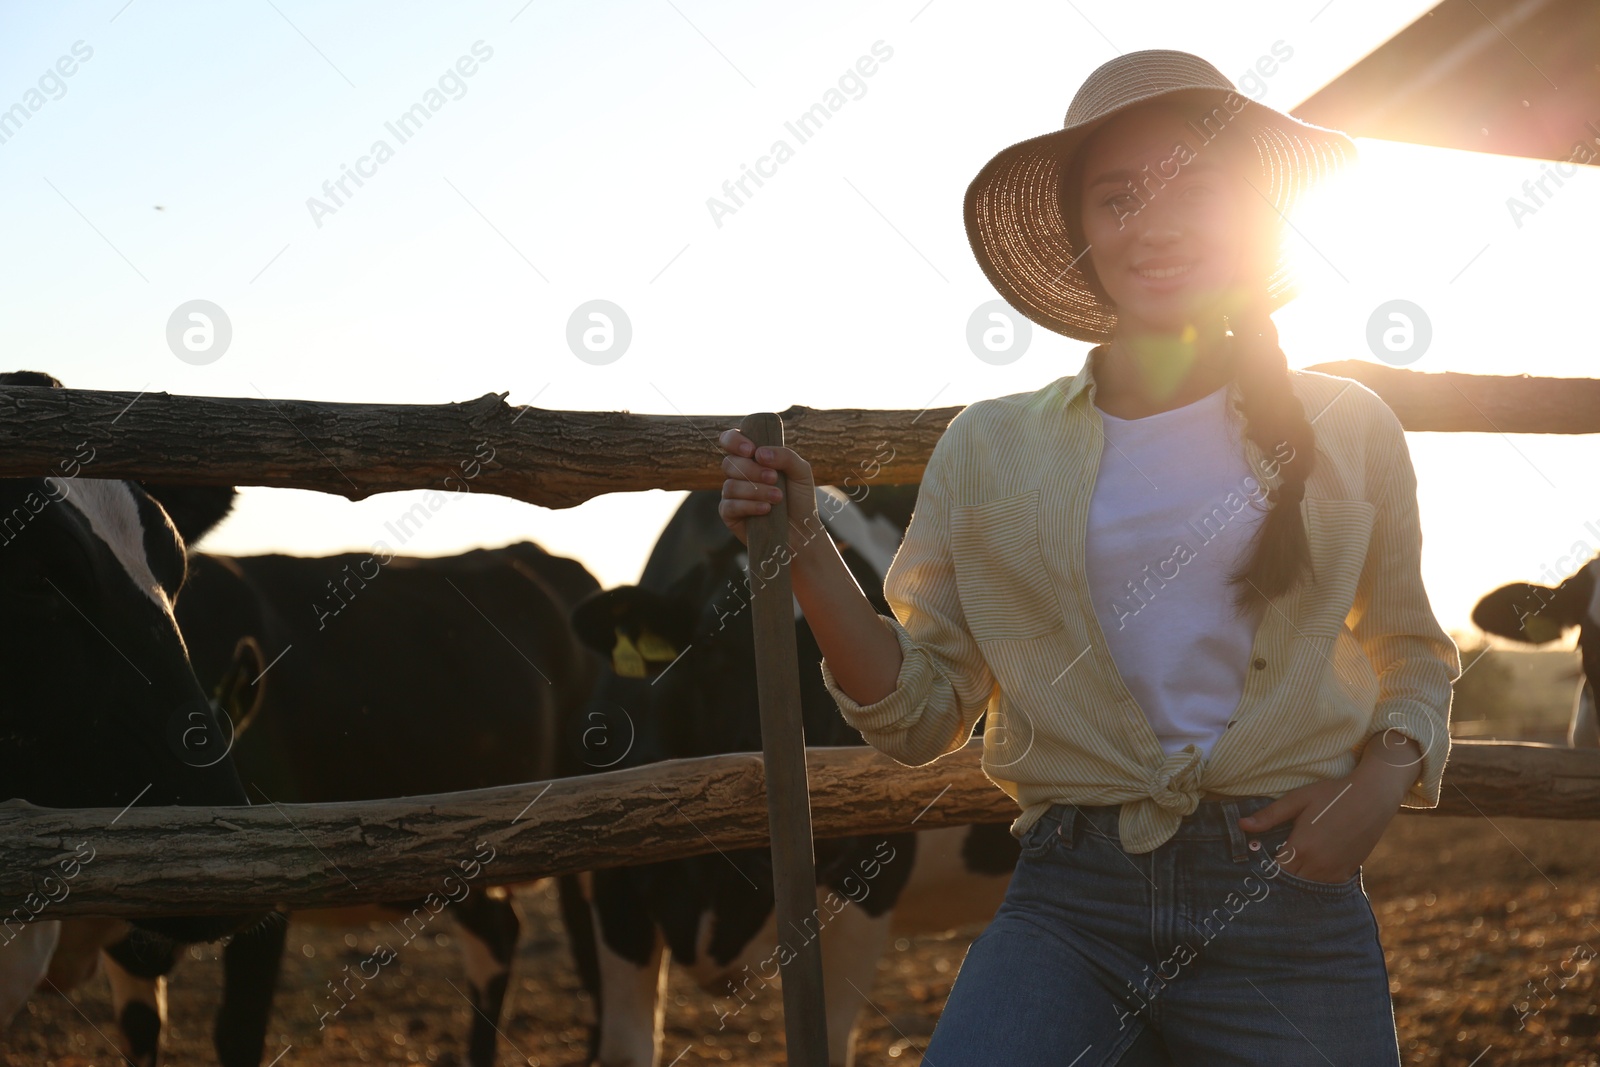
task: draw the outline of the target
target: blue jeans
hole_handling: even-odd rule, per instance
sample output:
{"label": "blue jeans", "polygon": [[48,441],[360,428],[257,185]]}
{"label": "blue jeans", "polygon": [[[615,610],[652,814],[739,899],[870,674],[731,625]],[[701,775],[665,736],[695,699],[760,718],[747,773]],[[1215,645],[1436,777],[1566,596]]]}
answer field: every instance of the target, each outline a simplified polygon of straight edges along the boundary
{"label": "blue jeans", "polygon": [[1146,855],[1124,852],[1117,833],[1119,806],[1054,805],[1024,835],[1022,856],[999,911],[969,948],[922,1062],[929,1067],[1396,1067],[1400,1062],[1388,977],[1374,917],[1359,872],[1341,884],[1316,881],[1288,873],[1270,860],[1292,830],[1290,821],[1261,834],[1246,834],[1235,820],[1270,804],[1272,797],[1202,801],[1167,842]]}

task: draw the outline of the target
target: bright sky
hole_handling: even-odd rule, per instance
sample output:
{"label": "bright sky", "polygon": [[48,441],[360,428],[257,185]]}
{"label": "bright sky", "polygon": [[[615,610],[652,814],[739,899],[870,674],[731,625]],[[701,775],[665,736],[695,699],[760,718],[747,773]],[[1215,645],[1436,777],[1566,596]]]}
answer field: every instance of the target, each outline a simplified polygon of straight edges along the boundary
{"label": "bright sky", "polygon": [[[959,209],[967,182],[997,149],[1058,127],[1078,82],[1117,52],[1165,46],[1200,53],[1238,82],[1261,56],[1289,53],[1256,97],[1288,111],[1428,8],[1427,0],[1333,0],[1215,5],[1110,2],[979,4],[954,0],[756,5],[684,0],[411,4],[247,0],[230,5],[113,0],[64,6],[0,0],[0,109],[44,100],[0,145],[0,197],[7,206],[0,292],[9,368],[42,369],[82,388],[349,401],[445,402],[498,391],[545,408],[734,414],[795,405],[921,409],[1032,389],[1080,367],[1088,346],[1036,328],[1025,356],[1001,367],[976,359],[965,342],[968,316],[994,295],[967,246]],[[1600,231],[1600,170],[1585,168],[1518,225],[1506,205],[1541,163],[1363,140],[1344,209],[1302,222],[1307,293],[1276,316],[1291,365],[1373,356],[1365,341],[1368,315],[1388,299],[1412,300],[1431,318],[1434,341],[1413,369],[1564,376],[1593,374],[1592,252],[1582,236]],[[1537,576],[1580,543],[1585,558],[1600,546],[1596,440],[1560,436],[1411,434],[1425,534],[1425,578],[1440,622],[1465,631],[1475,598],[1503,582]],[[404,549],[434,555],[528,537],[584,561],[605,586],[632,581],[681,493],[613,494],[562,512],[474,494],[440,511]],[[313,493],[247,487],[236,513],[206,544],[216,552],[367,550],[413,502],[405,493],[354,503]],[[620,305],[634,329],[628,351],[604,366],[577,359],[565,341],[569,316],[594,298]],[[167,345],[168,317],[196,298],[221,306],[234,331],[226,353],[204,366],[181,361]],[[706,202],[783,138],[794,150],[734,212],[715,220]],[[846,104],[803,145],[785,128],[844,79]],[[435,111],[403,140],[386,128],[433,91]],[[322,188],[348,167],[367,174],[333,200]],[[392,152],[363,162],[381,138]]]}

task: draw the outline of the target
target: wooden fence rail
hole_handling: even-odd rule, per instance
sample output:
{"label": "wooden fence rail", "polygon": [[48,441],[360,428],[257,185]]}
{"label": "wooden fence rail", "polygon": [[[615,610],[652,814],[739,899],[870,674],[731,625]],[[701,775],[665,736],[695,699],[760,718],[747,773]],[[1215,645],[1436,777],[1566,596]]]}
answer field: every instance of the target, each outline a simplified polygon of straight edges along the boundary
{"label": "wooden fence rail", "polygon": [[[598,495],[622,491],[716,489],[723,480],[714,438],[720,430],[737,425],[742,415],[673,416],[515,408],[497,393],[464,403],[433,405],[361,404],[0,387],[0,477],[58,475],[85,443],[94,451],[82,474],[92,478],[137,478],[182,484],[260,485],[315,490],[357,499],[403,489],[471,490],[495,493],[551,508],[572,507]],[[1416,372],[1367,362],[1345,361],[1310,368],[1355,379],[1382,395],[1408,430],[1522,433],[1600,433],[1600,380]],[[889,485],[919,482],[934,444],[959,406],[915,411],[790,408],[781,412],[790,444],[809,458],[823,483],[842,484],[847,477]]]}
{"label": "wooden fence rail", "polygon": [[[0,804],[0,834],[6,861],[0,865],[0,902],[47,901],[39,917],[230,912],[274,907],[324,907],[459,894],[461,884],[507,884],[542,877],[768,844],[762,759],[752,753],[683,760],[550,782],[391,800],[348,803],[215,808],[47,809],[16,801]],[[980,770],[981,738],[922,768],[907,768],[868,747],[812,748],[807,753],[814,833],[821,838],[1012,820],[1017,808]],[[1600,752],[1531,744],[1454,741],[1438,808],[1401,810],[1415,814],[1600,819]],[[80,863],[68,881],[61,862],[74,856]],[[469,879],[462,866],[476,861],[481,867]]]}
{"label": "wooden fence rail", "polygon": [[[444,880],[477,861],[481,878],[501,883],[768,843],[762,760],[752,754],[680,761],[578,778],[444,795],[358,803],[229,808],[44,809],[16,801],[0,803],[0,901],[46,900],[49,915],[145,915],[342,905],[451,892]],[[743,416],[667,416],[513,408],[497,393],[457,405],[376,405],[0,387],[0,478],[64,474],[74,459],[81,477],[136,478],[180,484],[262,485],[320,490],[354,499],[405,489],[471,489],[559,509],[619,491],[716,489],[722,482],[714,436]],[[869,748],[814,749],[808,754],[814,832],[825,837],[1012,819],[1016,805],[982,775],[978,742],[922,768],[905,768]],[[1382,395],[1409,431],[1600,433],[1600,380],[1422,373],[1349,360],[1311,368],[1355,379]],[[1600,752],[1540,745],[1455,740],[1438,813],[1600,819]],[[933,446],[959,406],[915,411],[794,409],[782,412],[791,445],[807,455],[822,481],[919,482]],[[76,875],[62,882],[62,861],[75,857]]]}

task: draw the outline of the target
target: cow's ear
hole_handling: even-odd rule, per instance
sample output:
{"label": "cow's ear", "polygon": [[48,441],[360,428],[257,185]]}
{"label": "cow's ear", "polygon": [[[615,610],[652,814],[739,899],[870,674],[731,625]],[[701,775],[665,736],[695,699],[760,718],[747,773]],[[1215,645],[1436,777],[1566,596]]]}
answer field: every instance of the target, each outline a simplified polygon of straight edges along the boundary
{"label": "cow's ear", "polygon": [[213,529],[231,512],[237,497],[237,489],[231,486],[183,486],[144,482],[139,482],[145,492],[157,501],[168,514],[187,548],[192,550],[198,541]]}
{"label": "cow's ear", "polygon": [[1474,624],[1487,633],[1530,644],[1541,644],[1559,639],[1568,628],[1580,623],[1587,596],[1577,596],[1575,580],[1570,579],[1557,588],[1531,583],[1514,583],[1503,586],[1484,596],[1474,608],[1471,617]]}
{"label": "cow's ear", "polygon": [[676,601],[636,586],[624,586],[595,593],[583,600],[571,613],[573,630],[583,643],[610,660],[614,671],[621,677],[645,678],[658,673],[679,656],[689,643],[692,620]]}
{"label": "cow's ear", "polygon": [[226,712],[233,724],[233,737],[239,737],[254,720],[264,701],[266,662],[264,654],[254,636],[246,634],[237,641],[231,664],[214,689],[213,699],[219,708]]}

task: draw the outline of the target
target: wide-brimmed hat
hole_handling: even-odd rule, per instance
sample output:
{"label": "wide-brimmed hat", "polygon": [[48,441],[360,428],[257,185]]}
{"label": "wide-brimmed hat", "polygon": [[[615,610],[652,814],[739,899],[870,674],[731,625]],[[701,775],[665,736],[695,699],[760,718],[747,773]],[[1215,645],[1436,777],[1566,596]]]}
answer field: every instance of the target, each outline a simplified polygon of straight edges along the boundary
{"label": "wide-brimmed hat", "polygon": [[[1060,187],[1070,159],[1086,137],[1103,123],[1133,107],[1161,97],[1205,103],[1212,108],[1212,119],[1196,130],[1202,139],[1236,131],[1249,137],[1258,154],[1267,186],[1258,190],[1285,216],[1304,193],[1355,159],[1355,144],[1346,134],[1302,122],[1243,96],[1226,76],[1201,57],[1175,50],[1147,50],[1124,54],[1098,67],[1082,84],[1067,109],[1064,128],[1014,144],[992,157],[971,183],[965,196],[964,219],[971,247],[985,274],[1008,303],[1034,322],[1079,340],[1102,342],[1111,338],[1117,319],[1115,309],[1094,292],[1079,265],[1082,250],[1074,247],[1063,212]],[[1282,253],[1268,283],[1269,310],[1276,310],[1296,295],[1289,265]]]}

